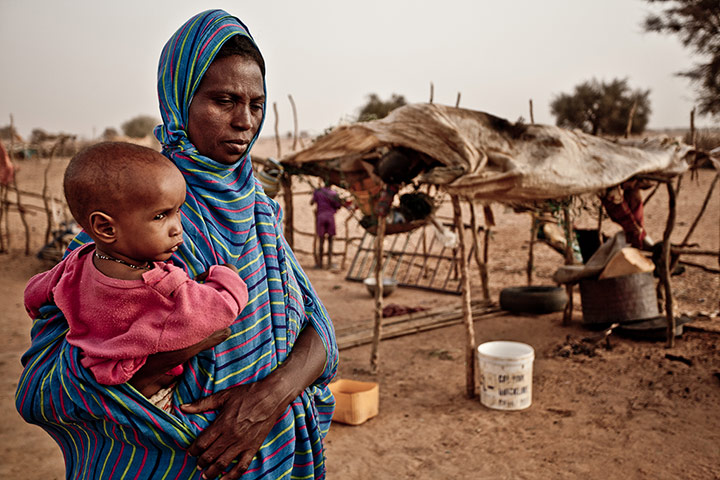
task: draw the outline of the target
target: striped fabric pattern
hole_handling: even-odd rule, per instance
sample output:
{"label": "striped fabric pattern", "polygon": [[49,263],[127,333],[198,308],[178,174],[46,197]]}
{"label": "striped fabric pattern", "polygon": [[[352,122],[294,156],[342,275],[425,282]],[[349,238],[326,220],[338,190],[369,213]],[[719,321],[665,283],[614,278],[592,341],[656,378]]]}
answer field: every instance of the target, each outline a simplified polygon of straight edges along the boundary
{"label": "striped fabric pattern", "polygon": [[[251,36],[241,21],[218,9],[197,14],[182,26],[164,47],[160,60],[158,86],[163,124],[156,129],[156,135],[163,144],[163,153],[177,165],[187,181],[187,198],[181,212],[185,232],[184,243],[172,260],[193,276],[206,270],[210,265],[224,263],[236,265],[249,290],[249,302],[233,325],[231,337],[213,350],[202,353],[189,362],[175,392],[174,405],[187,403],[215,392],[263,378],[287,358],[301,329],[314,327],[328,351],[325,369],[320,378],[290,405],[269,434],[243,479],[325,478],[322,440],[328,430],[335,402],[327,386],[337,370],[338,354],[332,323],[291,250],[287,246],[281,230],[282,214],[278,204],[265,195],[253,174],[249,154],[230,167],[201,156],[185,135],[188,109],[193,94],[220,46],[233,35]],[[79,350],[66,343],[67,324],[58,308],[48,304],[32,325],[32,346],[21,359],[25,368],[17,389],[16,406],[26,421],[40,425],[57,441],[64,454],[68,478],[182,479],[199,478],[195,459],[185,452],[194,439],[215,417],[215,412],[187,416],[176,408],[173,416],[156,408],[129,385],[101,386],[79,363]],[[90,240],[83,232],[74,240],[71,250]]]}

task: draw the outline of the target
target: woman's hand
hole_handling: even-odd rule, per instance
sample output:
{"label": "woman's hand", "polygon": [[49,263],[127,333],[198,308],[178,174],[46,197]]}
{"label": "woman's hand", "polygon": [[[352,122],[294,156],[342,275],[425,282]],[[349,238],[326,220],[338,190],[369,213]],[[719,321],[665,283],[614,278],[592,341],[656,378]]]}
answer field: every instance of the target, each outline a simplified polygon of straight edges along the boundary
{"label": "woman's hand", "polygon": [[205,339],[192,346],[180,350],[165,352],[149,355],[145,363],[133,376],[129,383],[141,393],[145,396],[149,398],[163,388],[167,387],[175,381],[175,377],[166,373],[173,368],[184,363],[201,352],[217,345],[229,337],[231,331],[229,327],[215,332]]}
{"label": "woman's hand", "polygon": [[258,382],[231,388],[201,399],[191,404],[180,406],[185,413],[200,413],[210,410],[219,410],[219,414],[211,425],[200,434],[188,451],[192,455],[198,457],[198,469],[204,470],[203,478],[213,479],[225,471],[237,457],[239,463],[222,479],[237,479],[247,470],[252,460],[280,416],[294,398],[290,393],[281,394],[282,389],[287,391],[289,387],[282,387],[277,383],[282,380],[280,375],[271,375]]}
{"label": "woman's hand", "polygon": [[198,457],[198,468],[204,470],[203,477],[210,479],[216,478],[230,466],[233,460],[238,459],[238,463],[222,479],[235,480],[244,473],[274,425],[293,400],[320,376],[325,366],[326,356],[324,345],[312,326],[307,326],[300,334],[290,354],[284,363],[260,381],[231,388],[201,399],[191,404],[181,405],[181,410],[186,413],[200,413],[210,410],[219,410],[218,415],[212,424],[202,432],[188,450],[191,455]]}

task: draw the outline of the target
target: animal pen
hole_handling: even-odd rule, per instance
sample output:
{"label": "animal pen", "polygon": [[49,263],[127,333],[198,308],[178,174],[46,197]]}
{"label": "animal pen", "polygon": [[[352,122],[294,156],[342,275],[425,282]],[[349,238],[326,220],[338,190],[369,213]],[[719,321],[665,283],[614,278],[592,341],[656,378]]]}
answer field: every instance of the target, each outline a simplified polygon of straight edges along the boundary
{"label": "animal pen", "polygon": [[[47,158],[47,164],[43,173],[42,189],[38,192],[24,189],[18,184],[17,177],[13,175],[11,183],[7,185],[0,185],[0,253],[6,253],[10,251],[10,232],[11,228],[10,217],[11,212],[16,214],[23,227],[24,237],[24,255],[31,255],[31,230],[27,215],[44,214],[46,220],[42,243],[46,246],[39,254],[47,255],[49,259],[59,261],[69,240],[66,236],[79,233],[79,229],[75,230],[70,226],[71,218],[64,199],[52,195],[49,190],[50,171],[55,164],[56,156],[76,151],[75,137],[68,135],[60,135],[51,139],[50,144],[43,148],[39,145],[25,146],[21,151],[44,152]],[[10,161],[14,161],[16,148],[14,135],[8,146]],[[13,123],[11,118],[10,128],[13,132]]]}
{"label": "animal pen", "polygon": [[[349,280],[359,280],[372,273],[377,287],[374,293],[375,311],[370,365],[376,371],[379,364],[379,345],[386,323],[382,318],[384,276],[388,272],[398,277],[400,285],[460,292],[462,317],[465,330],[466,393],[470,398],[476,395],[476,360],[469,264],[474,259],[479,268],[485,300],[489,302],[487,284],[487,253],[482,257],[478,233],[484,230],[484,253],[487,249],[490,228],[493,223],[491,205],[497,203],[532,212],[542,211],[550,200],[560,205],[566,230],[565,264],[573,264],[571,202],[574,197],[597,194],[631,179],[640,179],[665,186],[669,197],[668,212],[658,266],[660,282],[657,289],[664,301],[668,347],[674,344],[675,320],[670,273],[679,255],[711,255],[720,257],[720,252],[704,251],[689,246],[689,238],[703,213],[718,179],[716,175],[701,209],[681,245],[671,247],[670,238],[676,221],[676,198],[683,174],[709,156],[677,140],[662,138],[640,141],[610,140],[552,126],[512,123],[485,113],[429,103],[401,106],[384,119],[338,127],[305,149],[281,158],[287,184],[292,174],[314,175],[350,192],[364,217],[361,222],[368,232],[363,237],[348,273]],[[466,231],[460,202],[467,202],[470,215],[470,235],[457,234],[457,243],[449,255],[434,255],[425,249],[418,255],[419,244],[426,243],[424,225],[433,219],[432,213],[421,219],[414,218],[391,203],[395,194],[410,184],[418,191],[434,188],[450,196],[453,214],[452,226],[455,232]],[[442,286],[417,282],[407,283],[416,256],[420,258],[420,271],[433,260],[445,265],[440,274]],[[566,285],[569,301],[563,315],[564,324],[571,319],[573,282]],[[533,223],[528,262],[528,284],[532,283],[533,244],[536,234]],[[475,212],[477,204],[486,212],[484,229],[478,229]],[[412,231],[421,228],[421,240],[410,247]],[[287,218],[286,235],[292,242],[293,231],[292,218]],[[717,159],[709,157],[716,169],[720,169]],[[602,213],[598,222],[598,232],[602,230]],[[385,236],[396,236],[388,245]]]}

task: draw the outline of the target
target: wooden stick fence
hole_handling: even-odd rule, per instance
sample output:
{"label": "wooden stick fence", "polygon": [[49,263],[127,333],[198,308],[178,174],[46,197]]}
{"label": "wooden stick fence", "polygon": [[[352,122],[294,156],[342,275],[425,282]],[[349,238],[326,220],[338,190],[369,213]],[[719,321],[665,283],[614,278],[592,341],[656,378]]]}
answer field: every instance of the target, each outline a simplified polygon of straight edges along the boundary
{"label": "wooden stick fence", "polygon": [[[449,307],[444,306],[422,311],[382,319],[381,341],[431,330],[461,324],[463,320],[463,305]],[[373,325],[367,324],[365,325],[353,325],[336,329],[336,338],[339,349],[347,349],[373,343],[374,333]],[[474,320],[502,315],[507,313],[491,303],[480,300],[471,302],[471,312]]]}

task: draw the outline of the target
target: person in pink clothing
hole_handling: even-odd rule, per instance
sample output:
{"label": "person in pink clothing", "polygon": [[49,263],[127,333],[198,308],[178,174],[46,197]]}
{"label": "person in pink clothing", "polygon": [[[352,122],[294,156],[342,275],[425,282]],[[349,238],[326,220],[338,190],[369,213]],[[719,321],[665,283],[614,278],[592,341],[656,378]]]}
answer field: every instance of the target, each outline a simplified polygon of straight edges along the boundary
{"label": "person in pink clothing", "polygon": [[328,258],[328,269],[332,268],[332,259],[333,239],[336,234],[335,217],[336,212],[342,205],[339,195],[330,187],[330,183],[326,181],[325,186],[314,190],[313,194],[310,201],[310,205],[316,205],[316,234],[318,241],[318,250],[316,253],[316,268],[322,268],[324,251],[324,244],[326,237],[328,244],[327,256]]}
{"label": "person in pink clothing", "polygon": [[247,287],[233,265],[214,265],[193,281],[182,269],[166,262],[182,243],[183,235],[179,211],[185,200],[186,184],[181,172],[163,155],[145,147],[119,142],[108,142],[89,147],[71,159],[64,177],[65,196],[74,218],[95,241],[75,250],[49,271],[33,276],[25,289],[25,307],[32,318],[38,317],[40,307],[52,301],[62,310],[68,321],[67,342],[82,349],[81,363],[92,372],[99,384],[112,385],[128,382],[142,368],[152,368],[152,356],[161,352],[178,352],[178,364],[158,382],[134,386],[160,408],[169,410],[171,406],[172,378],[182,373],[182,361],[228,338],[230,326],[248,301]]}

